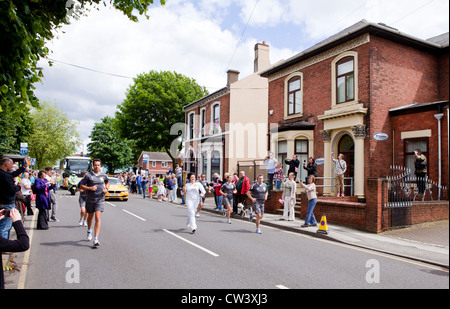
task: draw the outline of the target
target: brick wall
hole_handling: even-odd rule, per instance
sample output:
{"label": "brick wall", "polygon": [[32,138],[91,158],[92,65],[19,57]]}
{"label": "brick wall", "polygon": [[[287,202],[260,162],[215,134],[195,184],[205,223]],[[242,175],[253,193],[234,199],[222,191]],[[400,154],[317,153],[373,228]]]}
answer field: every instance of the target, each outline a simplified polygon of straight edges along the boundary
{"label": "brick wall", "polygon": [[[381,232],[389,227],[387,218],[388,214],[387,210],[383,209],[384,201],[383,191],[384,179],[380,178],[369,178],[367,181],[367,194],[366,203],[358,203],[356,198],[350,197],[341,198],[337,197],[319,197],[313,212],[318,222],[323,214],[327,217],[327,222],[376,233]],[[410,209],[411,213],[411,223],[414,224],[449,219],[449,201],[431,201],[429,202],[414,202]],[[307,199],[306,194],[301,193],[301,218],[305,220],[307,209]]]}
{"label": "brick wall", "polygon": [[[428,140],[428,177],[437,183],[439,178],[438,167],[438,122],[434,116],[437,112],[436,107],[432,107],[427,109],[415,109],[407,111],[401,114],[392,116],[391,121],[392,132],[394,147],[394,159],[393,164],[405,166],[404,157],[404,142],[401,138],[401,132],[431,129],[432,135]],[[441,167],[442,177],[442,185],[449,185],[448,145],[447,114],[444,110],[444,116],[441,121],[441,155],[442,163]]]}
{"label": "brick wall", "polygon": [[433,201],[431,202],[424,202],[414,203],[412,209],[412,224],[417,224],[421,223],[428,222],[443,220],[449,220],[449,201]]}
{"label": "brick wall", "polygon": [[[439,101],[445,97],[441,90],[439,62],[445,62],[435,55],[371,35],[370,47],[370,105],[367,117],[367,126],[369,138],[378,132],[392,133],[389,118],[389,109],[408,105],[415,102],[424,103]],[[370,138],[368,148],[368,160],[366,160],[366,174],[370,177],[382,177],[387,175],[392,159],[392,140],[380,142]],[[380,153],[382,158],[391,158],[391,160],[380,159]],[[446,79],[448,84],[448,72]],[[448,97],[448,85],[447,87],[447,99]]]}
{"label": "brick wall", "polygon": [[[335,223],[335,224],[347,226],[362,230],[366,230],[366,204],[357,202],[357,198],[355,199],[351,197],[339,198],[331,198],[319,197],[313,212],[316,219],[319,223],[322,215],[326,215],[327,223]],[[301,193],[301,218],[305,220],[307,209],[308,201],[305,193]]]}

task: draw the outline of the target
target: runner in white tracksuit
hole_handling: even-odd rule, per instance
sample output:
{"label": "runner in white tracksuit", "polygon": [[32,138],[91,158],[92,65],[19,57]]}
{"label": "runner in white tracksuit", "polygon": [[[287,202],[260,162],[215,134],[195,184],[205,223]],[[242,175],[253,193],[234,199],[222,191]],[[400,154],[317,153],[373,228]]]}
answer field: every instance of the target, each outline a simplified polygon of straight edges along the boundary
{"label": "runner in white tracksuit", "polygon": [[202,198],[206,192],[202,184],[196,181],[195,173],[189,176],[189,182],[182,188],[185,193],[185,200],[188,211],[188,227],[190,227],[193,234],[197,229],[195,214],[198,206],[201,200],[201,196]]}

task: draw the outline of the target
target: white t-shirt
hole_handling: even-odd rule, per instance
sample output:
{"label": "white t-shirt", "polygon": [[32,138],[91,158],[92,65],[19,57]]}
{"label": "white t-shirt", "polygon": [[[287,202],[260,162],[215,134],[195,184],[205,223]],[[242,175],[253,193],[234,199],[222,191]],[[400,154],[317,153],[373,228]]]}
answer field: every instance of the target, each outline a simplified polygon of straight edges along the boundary
{"label": "white t-shirt", "polygon": [[205,194],[206,192],[202,184],[198,182],[196,182],[193,184],[189,182],[186,185],[186,201],[191,201],[198,204],[200,201],[200,193]]}
{"label": "white t-shirt", "polygon": [[31,186],[31,181],[28,179],[25,178],[21,180],[21,185],[22,183],[21,190],[22,194],[25,195],[30,195],[32,192],[31,187],[30,189],[26,189],[25,186]]}

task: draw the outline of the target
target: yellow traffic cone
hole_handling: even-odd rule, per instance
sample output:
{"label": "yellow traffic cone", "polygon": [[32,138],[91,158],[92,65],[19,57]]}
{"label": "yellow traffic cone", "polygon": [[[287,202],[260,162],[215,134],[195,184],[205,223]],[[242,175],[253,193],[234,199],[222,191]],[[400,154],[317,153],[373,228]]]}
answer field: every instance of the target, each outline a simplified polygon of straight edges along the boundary
{"label": "yellow traffic cone", "polygon": [[328,229],[327,225],[326,216],[324,215],[322,215],[320,223],[319,228],[317,231],[317,233],[329,234],[328,233]]}

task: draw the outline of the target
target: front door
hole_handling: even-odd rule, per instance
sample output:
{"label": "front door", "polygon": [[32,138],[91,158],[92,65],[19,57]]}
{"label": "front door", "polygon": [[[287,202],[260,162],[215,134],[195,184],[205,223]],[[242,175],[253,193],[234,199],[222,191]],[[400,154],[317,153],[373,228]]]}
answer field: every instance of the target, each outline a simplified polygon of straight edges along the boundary
{"label": "front door", "polygon": [[[347,169],[344,175],[344,177],[354,177],[354,143],[353,138],[349,135],[344,135],[340,140],[338,146],[338,153],[342,153],[344,156],[344,161],[346,161],[347,167]],[[350,195],[352,191],[350,186],[351,182],[350,180],[346,180],[345,179],[344,184],[349,187],[345,187],[345,195],[348,196]]]}

